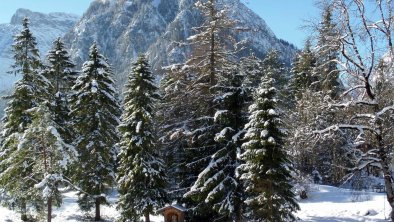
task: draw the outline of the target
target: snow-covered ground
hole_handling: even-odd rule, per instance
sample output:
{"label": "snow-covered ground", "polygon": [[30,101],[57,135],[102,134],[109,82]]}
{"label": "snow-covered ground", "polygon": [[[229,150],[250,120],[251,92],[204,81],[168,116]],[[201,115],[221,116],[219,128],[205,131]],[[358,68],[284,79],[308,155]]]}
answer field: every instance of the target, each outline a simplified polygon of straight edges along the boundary
{"label": "snow-covered ground", "polygon": [[[86,215],[80,211],[76,202],[77,198],[76,191],[71,191],[73,192],[68,192],[64,194],[63,204],[60,208],[54,209],[53,217],[52,222],[71,222],[92,221],[86,218],[94,216],[93,211],[90,215]],[[112,206],[101,206],[101,213],[103,222],[111,222],[115,221],[119,215],[116,209],[115,203],[117,199],[116,196],[117,192],[114,192],[110,195],[109,200],[112,204]],[[0,207],[0,222],[19,222],[20,215],[5,208]],[[165,220],[161,217],[157,216],[151,216],[151,222],[162,222]]]}
{"label": "snow-covered ground", "polygon": [[[297,214],[301,221],[316,222],[354,222],[358,221],[369,222],[384,222],[389,213],[389,208],[383,193],[367,192],[356,192],[349,190],[322,185],[317,187],[309,194],[309,198],[305,200],[300,200],[300,204],[301,210]],[[55,210],[53,222],[61,222],[65,221],[69,222],[88,221],[85,216],[78,208],[76,201],[76,192],[69,192],[65,194],[64,203],[62,207]],[[19,215],[0,206],[0,222],[14,222],[19,221]],[[101,208],[104,221],[109,222],[114,221],[118,215],[115,206]],[[160,222],[165,221],[161,216],[151,217],[151,222]],[[114,203],[117,200],[115,191],[111,196],[110,200]]]}
{"label": "snow-covered ground", "polygon": [[354,222],[358,221],[369,222],[378,222],[385,221],[385,215],[386,219],[390,213],[388,204],[384,193],[368,192],[369,191],[360,192],[328,186],[319,185],[315,187],[314,191],[309,194],[309,198],[304,200],[300,200],[299,204],[302,209],[297,214],[301,221],[316,222]]}

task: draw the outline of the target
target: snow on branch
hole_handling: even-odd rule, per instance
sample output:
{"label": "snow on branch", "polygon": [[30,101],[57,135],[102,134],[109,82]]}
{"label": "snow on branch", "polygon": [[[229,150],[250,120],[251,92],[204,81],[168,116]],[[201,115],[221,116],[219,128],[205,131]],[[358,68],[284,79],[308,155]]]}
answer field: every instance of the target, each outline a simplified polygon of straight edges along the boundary
{"label": "snow on branch", "polygon": [[330,103],[330,107],[347,108],[353,106],[365,105],[370,106],[376,106],[378,105],[377,102],[373,101],[362,100],[358,100],[356,101],[351,101],[343,103],[331,104]]}
{"label": "snow on branch", "polygon": [[361,88],[365,88],[365,85],[359,85],[352,87],[344,92],[343,92],[341,96],[342,98],[349,94],[349,93],[353,91]]}
{"label": "snow on branch", "polygon": [[354,115],[351,119],[351,121],[355,119],[367,118],[368,119],[374,120],[376,117],[375,115],[371,114],[358,114]]}
{"label": "snow on branch", "polygon": [[390,110],[394,110],[394,105],[390,106],[384,108],[378,112],[377,112],[376,116],[379,117],[385,113],[386,112]]}
{"label": "snow on branch", "polygon": [[361,125],[343,124],[335,124],[337,125],[333,125],[322,130],[319,130],[313,131],[313,134],[324,134],[331,131],[337,131],[341,129],[347,129],[358,130],[360,133],[360,135],[364,134],[364,131],[369,131],[375,134],[378,134],[379,132],[372,128],[367,126]]}

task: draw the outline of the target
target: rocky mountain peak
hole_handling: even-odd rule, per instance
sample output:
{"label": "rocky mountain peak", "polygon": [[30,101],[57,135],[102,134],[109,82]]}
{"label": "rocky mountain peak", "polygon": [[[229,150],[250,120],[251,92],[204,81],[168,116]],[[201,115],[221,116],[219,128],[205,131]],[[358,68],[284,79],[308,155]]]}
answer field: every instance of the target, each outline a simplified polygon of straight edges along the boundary
{"label": "rocky mountain peak", "polygon": [[[14,82],[18,80],[21,76],[18,76],[7,74],[13,61],[11,47],[13,43],[13,37],[21,31],[22,27],[22,20],[26,17],[28,17],[30,21],[30,29],[37,40],[39,50],[43,59],[48,50],[52,47],[52,43],[56,38],[61,37],[72,28],[79,19],[79,17],[75,15],[64,13],[51,13],[47,14],[35,12],[25,9],[18,9],[12,17],[10,24],[0,24],[0,97],[9,93],[12,89]],[[0,100],[0,118],[1,118],[6,100]]]}
{"label": "rocky mountain peak", "polygon": [[[113,65],[117,78],[120,82],[129,71],[131,60],[135,59],[139,53],[146,53],[154,69],[158,71],[161,67],[171,63],[184,61],[188,54],[187,49],[176,44],[178,42],[186,42],[188,37],[193,34],[192,28],[201,24],[202,18],[194,4],[195,0],[96,0],[91,3],[90,7],[73,29],[65,37],[75,61],[80,65],[87,59],[89,46],[96,41],[102,51]],[[283,52],[282,60],[289,64],[296,50],[294,46],[282,40],[278,39],[262,19],[239,0],[221,0],[228,6],[231,17],[239,21],[239,25],[247,29],[247,31],[235,34],[238,40],[246,40],[249,48],[259,56],[264,56],[269,50],[274,49]]]}
{"label": "rocky mountain peak", "polygon": [[38,12],[34,12],[30,10],[26,9],[20,8],[14,14],[11,19],[10,24],[13,25],[21,25],[22,21],[25,17],[29,18],[30,22],[32,26],[40,26],[61,27],[69,27],[75,24],[75,23],[79,18],[79,16],[71,14],[64,13],[58,12],[46,14]]}

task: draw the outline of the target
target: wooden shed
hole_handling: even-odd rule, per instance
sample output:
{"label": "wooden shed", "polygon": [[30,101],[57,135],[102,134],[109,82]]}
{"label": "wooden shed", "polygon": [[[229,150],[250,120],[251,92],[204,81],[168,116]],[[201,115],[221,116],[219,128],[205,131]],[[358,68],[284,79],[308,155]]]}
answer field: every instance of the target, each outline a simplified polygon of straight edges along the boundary
{"label": "wooden shed", "polygon": [[172,204],[174,205],[167,206],[158,210],[157,213],[162,214],[164,217],[164,222],[184,222],[185,220],[185,218],[186,208],[176,204]]}

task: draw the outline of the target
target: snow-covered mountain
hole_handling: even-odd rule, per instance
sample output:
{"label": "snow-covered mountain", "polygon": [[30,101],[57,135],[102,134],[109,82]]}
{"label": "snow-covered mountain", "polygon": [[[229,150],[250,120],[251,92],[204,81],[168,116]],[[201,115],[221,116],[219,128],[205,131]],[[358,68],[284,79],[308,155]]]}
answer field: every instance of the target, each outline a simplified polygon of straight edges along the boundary
{"label": "snow-covered mountain", "polygon": [[[18,9],[14,15],[13,15],[9,24],[0,24],[0,96],[4,95],[11,91],[14,82],[21,77],[12,75],[5,73],[9,70],[12,63],[12,57],[11,46],[13,42],[13,36],[21,31],[22,25],[21,25],[23,18],[28,17],[30,20],[30,28],[37,40],[39,49],[41,53],[41,56],[45,56],[46,52],[51,48],[52,43],[57,37],[61,37],[73,27],[79,18],[78,16],[64,13],[52,13],[46,14],[34,12],[26,9]],[[0,117],[2,114],[4,101],[0,99]]]}
{"label": "snow-covered mountain", "polygon": [[[100,47],[102,51],[110,60],[119,79],[128,72],[131,60],[141,53],[147,54],[155,70],[170,63],[183,61],[187,55],[187,48],[176,43],[185,42],[188,37],[193,34],[192,27],[200,25],[203,19],[194,5],[195,0],[96,0],[91,3],[90,7],[73,29],[66,35],[65,40],[71,47],[71,53],[74,59],[79,65],[86,59],[90,45],[95,41]],[[264,20],[252,11],[239,0],[223,0],[229,7],[231,17],[239,21],[238,26],[247,30],[235,34],[238,40],[248,40],[248,46],[254,50],[257,55],[264,55],[271,49],[276,49],[283,52],[283,59],[288,65],[296,50],[294,46],[277,38],[267,25]]]}
{"label": "snow-covered mountain", "polygon": [[[194,34],[192,28],[201,24],[202,18],[194,4],[195,0],[94,0],[80,20],[74,15],[59,13],[42,14],[23,9],[19,9],[12,18],[10,24],[0,24],[0,93],[11,89],[13,83],[18,77],[4,74],[9,68],[12,61],[10,52],[12,41],[12,36],[20,31],[21,22],[24,17],[29,17],[31,21],[30,27],[36,37],[41,54],[45,54],[51,46],[53,40],[59,36],[64,36],[65,41],[70,48],[70,53],[79,68],[87,58],[89,48],[93,42],[97,42],[103,54],[107,56],[114,69],[118,80],[122,81],[129,70],[131,61],[140,53],[147,53],[154,69],[158,70],[163,66],[171,63],[184,61],[188,53],[188,48],[179,43],[184,43],[189,36]],[[246,40],[248,46],[258,55],[263,56],[272,48],[282,52],[283,61],[289,64],[296,50],[294,46],[276,37],[264,20],[247,7],[239,0],[222,0],[228,5],[231,17],[239,21],[238,26],[246,30],[241,32],[234,32],[235,37],[239,40]]]}

